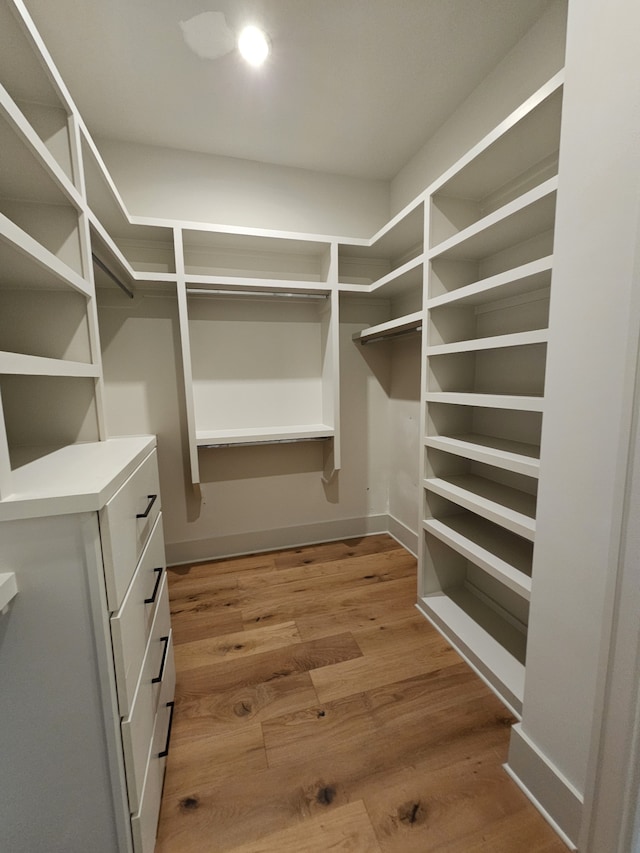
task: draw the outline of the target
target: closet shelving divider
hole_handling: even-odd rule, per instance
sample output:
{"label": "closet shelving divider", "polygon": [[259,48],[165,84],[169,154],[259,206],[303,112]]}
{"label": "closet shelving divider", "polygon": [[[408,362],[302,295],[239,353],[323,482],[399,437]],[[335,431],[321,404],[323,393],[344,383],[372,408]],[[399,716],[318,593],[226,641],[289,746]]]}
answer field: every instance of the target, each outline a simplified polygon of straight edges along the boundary
{"label": "closet shelving divider", "polygon": [[339,291],[347,297],[363,297],[368,300],[384,300],[388,319],[355,333],[352,339],[362,344],[388,339],[403,334],[420,330],[422,325],[422,299],[424,268],[424,197],[419,196],[380,230],[371,240],[355,240],[339,245]]}
{"label": "closet shelving divider", "polygon": [[46,455],[59,446],[104,438],[101,391],[101,366],[92,278],[87,264],[90,257],[75,109],[41,40],[20,2],[2,4],[0,19],[0,144],[3,154],[0,164],[0,500],[20,491],[22,464]]}
{"label": "closet shelving divider", "polygon": [[427,193],[425,327],[423,339],[423,534],[421,538],[418,607],[453,644],[517,715],[521,712],[524,683],[528,605],[531,592],[537,485],[540,466],[540,434],[544,405],[544,382],[553,250],[553,235],[563,76],[559,72],[431,186]]}
{"label": "closet shelving divider", "polygon": [[337,268],[337,246],[331,239],[249,229],[225,229],[185,223],[175,233],[180,323],[187,406],[192,483],[200,483],[198,448],[323,440],[325,452],[323,476],[329,480],[340,466]]}

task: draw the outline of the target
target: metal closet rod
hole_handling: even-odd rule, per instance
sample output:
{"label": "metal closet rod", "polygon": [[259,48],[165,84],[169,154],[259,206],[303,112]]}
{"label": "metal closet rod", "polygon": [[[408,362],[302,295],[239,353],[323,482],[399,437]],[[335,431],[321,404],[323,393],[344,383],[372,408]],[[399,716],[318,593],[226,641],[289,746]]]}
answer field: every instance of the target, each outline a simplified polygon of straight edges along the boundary
{"label": "metal closet rod", "polygon": [[244,447],[283,444],[292,444],[306,442],[311,442],[326,441],[333,436],[315,436],[313,437],[301,437],[281,439],[250,440],[238,442],[226,442],[198,445],[202,449],[211,449],[235,447]]}
{"label": "metal closet rod", "polygon": [[122,290],[132,299],[134,298],[134,293],[110,270],[100,259],[96,254],[92,252],[92,258],[94,263]]}
{"label": "metal closet rod", "polygon": [[317,300],[327,299],[327,294],[321,294],[309,292],[261,291],[253,291],[229,289],[186,288],[187,295],[224,296],[272,297],[275,298],[293,298]]}
{"label": "metal closet rod", "polygon": [[377,336],[372,336],[369,338],[364,338],[358,339],[362,346],[386,340],[395,339],[404,336],[422,332],[422,326],[418,326],[411,329],[403,330],[396,332],[391,332]]}

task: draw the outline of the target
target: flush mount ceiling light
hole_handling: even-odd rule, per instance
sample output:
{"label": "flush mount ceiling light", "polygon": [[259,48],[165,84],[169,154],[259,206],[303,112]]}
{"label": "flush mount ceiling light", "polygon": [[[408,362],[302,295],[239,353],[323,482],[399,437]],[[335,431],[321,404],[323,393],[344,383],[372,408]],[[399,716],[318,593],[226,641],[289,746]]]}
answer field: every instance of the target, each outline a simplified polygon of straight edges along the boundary
{"label": "flush mount ceiling light", "polygon": [[270,48],[269,41],[265,33],[256,26],[251,25],[244,28],[241,32],[238,38],[238,50],[245,60],[254,67],[258,67],[263,64],[269,53]]}

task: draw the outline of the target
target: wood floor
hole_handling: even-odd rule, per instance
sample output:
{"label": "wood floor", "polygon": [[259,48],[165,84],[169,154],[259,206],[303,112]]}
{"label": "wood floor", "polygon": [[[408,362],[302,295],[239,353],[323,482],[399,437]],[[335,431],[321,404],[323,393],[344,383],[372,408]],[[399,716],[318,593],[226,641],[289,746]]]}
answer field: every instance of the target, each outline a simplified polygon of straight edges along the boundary
{"label": "wood floor", "polygon": [[382,535],[169,570],[177,675],[176,707],[155,853],[432,853],[566,853],[566,848],[503,770],[512,719],[504,707],[415,609],[416,570],[414,558],[389,537]]}

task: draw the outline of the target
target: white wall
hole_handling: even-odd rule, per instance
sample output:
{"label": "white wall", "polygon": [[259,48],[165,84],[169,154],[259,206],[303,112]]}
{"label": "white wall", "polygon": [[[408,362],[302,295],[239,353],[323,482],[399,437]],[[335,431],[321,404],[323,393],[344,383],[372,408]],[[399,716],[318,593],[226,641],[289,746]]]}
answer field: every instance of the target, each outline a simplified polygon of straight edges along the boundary
{"label": "white wall", "polygon": [[231,158],[103,139],[98,139],[97,145],[130,213],[136,215],[240,226],[354,237],[371,237],[389,218],[389,182],[352,178]]}
{"label": "white wall", "polygon": [[552,0],[550,6],[540,19],[462,104],[455,110],[451,116],[398,173],[391,183],[391,213],[399,211],[429,185],[531,94],[562,68],[564,63],[567,0]]}

